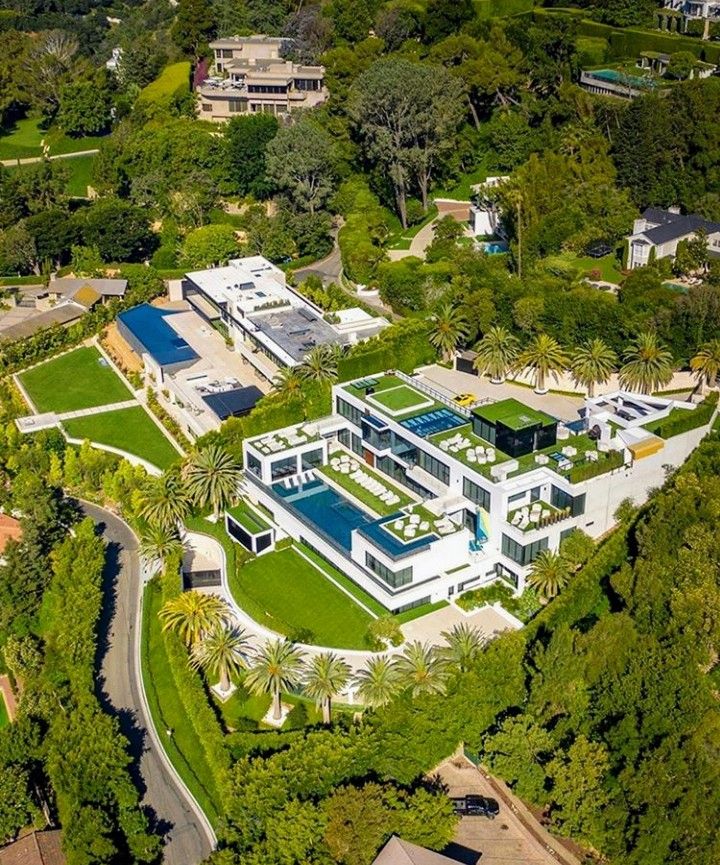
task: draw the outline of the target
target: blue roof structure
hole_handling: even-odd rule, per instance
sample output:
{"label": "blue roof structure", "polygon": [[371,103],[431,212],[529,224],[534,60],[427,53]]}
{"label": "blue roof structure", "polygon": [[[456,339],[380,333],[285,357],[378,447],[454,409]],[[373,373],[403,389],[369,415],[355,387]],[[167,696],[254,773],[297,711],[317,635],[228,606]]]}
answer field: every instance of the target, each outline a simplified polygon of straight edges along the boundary
{"label": "blue roof structure", "polygon": [[191,347],[167,322],[166,318],[176,313],[172,311],[165,311],[149,304],[142,304],[119,314],[118,320],[135,340],[160,366],[170,366],[178,364],[188,364],[198,359],[199,355]]}

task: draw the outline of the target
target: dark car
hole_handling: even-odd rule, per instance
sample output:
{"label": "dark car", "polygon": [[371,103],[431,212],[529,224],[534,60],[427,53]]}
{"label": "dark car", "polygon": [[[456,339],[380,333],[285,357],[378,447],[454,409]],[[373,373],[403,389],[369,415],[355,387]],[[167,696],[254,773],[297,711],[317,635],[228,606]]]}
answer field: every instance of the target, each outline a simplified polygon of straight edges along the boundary
{"label": "dark car", "polygon": [[484,816],[493,819],[499,814],[499,804],[495,799],[477,795],[467,795],[465,798],[465,814],[475,816]]}

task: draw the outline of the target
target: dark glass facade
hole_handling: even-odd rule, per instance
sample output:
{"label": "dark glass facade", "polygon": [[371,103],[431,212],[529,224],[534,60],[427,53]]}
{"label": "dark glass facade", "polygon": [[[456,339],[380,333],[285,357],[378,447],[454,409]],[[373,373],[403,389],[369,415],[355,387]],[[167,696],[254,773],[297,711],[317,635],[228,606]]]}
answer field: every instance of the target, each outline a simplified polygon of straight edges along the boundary
{"label": "dark glass facade", "polygon": [[569,507],[571,516],[579,516],[585,513],[586,494],[584,493],[577,496],[573,496],[552,484],[550,502],[554,507],[563,510]]}
{"label": "dark glass facade", "polygon": [[365,557],[366,566],[385,583],[395,589],[399,588],[408,584],[412,581],[412,567],[407,567],[394,572],[368,552],[366,552]]}
{"label": "dark glass facade", "polygon": [[463,492],[464,496],[479,505],[486,510],[490,511],[491,497],[489,492],[477,484],[467,478],[463,478]]}
{"label": "dark glass facade", "polygon": [[548,541],[547,537],[538,540],[526,545],[521,545],[503,533],[502,538],[502,553],[515,562],[522,566],[526,566],[532,563],[539,553],[548,548]]}

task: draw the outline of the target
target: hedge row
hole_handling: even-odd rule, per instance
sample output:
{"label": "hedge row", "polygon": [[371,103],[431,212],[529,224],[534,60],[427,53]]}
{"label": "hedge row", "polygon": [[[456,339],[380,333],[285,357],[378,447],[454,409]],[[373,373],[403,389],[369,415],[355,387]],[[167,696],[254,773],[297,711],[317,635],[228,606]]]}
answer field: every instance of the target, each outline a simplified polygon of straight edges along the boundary
{"label": "hedge row", "polygon": [[651,431],[665,440],[710,423],[718,401],[718,394],[714,392],[706,397],[704,401],[693,410],[684,411],[680,414],[676,413],[661,421]]}
{"label": "hedge row", "polygon": [[535,0],[473,0],[473,4],[477,17],[483,19],[498,17],[504,17],[531,11]]}
{"label": "hedge row", "polygon": [[162,107],[173,104],[187,95],[190,91],[190,79],[191,65],[187,60],[166,66],[157,78],[141,90],[137,100],[139,105],[153,105]]}
{"label": "hedge row", "polygon": [[624,455],[623,451],[610,451],[605,455],[599,453],[598,460],[594,462],[587,461],[574,466],[570,471],[568,477],[571,483],[577,483],[588,480],[611,470],[622,466],[624,462]]}
{"label": "hedge row", "polygon": [[376,244],[377,228],[385,223],[385,213],[377,198],[371,191],[364,180],[354,178],[347,181],[338,192],[336,204],[345,217],[345,222],[338,234],[338,241],[344,272],[353,281],[362,284],[367,284],[372,280],[378,263],[385,259],[385,252]]}
{"label": "hedge row", "polygon": [[[631,28],[618,28],[587,19],[577,19],[578,35],[582,37],[593,37],[607,40],[609,47],[609,60],[635,59],[643,52],[650,51],[671,54],[681,51],[690,51],[700,59],[712,63],[720,63],[720,44],[704,41],[698,39],[660,31],[654,31]],[[534,21],[549,20],[560,15],[567,15],[569,11],[535,8],[532,13]]]}
{"label": "hedge row", "polygon": [[347,356],[341,359],[338,370],[338,381],[346,381],[391,369],[398,369],[409,373],[419,366],[434,362],[437,357],[435,349],[429,343],[426,323],[415,320],[410,320],[389,328],[376,339],[360,344]]}
{"label": "hedge row", "polygon": [[[216,787],[224,804],[228,802],[230,794],[230,783],[231,755],[226,745],[225,736],[216,716],[209,703],[201,677],[189,667],[187,650],[178,636],[170,631],[164,631],[163,635],[168,661],[179,697],[185,709],[187,717],[203,747],[208,765],[212,771]],[[161,579],[163,604],[181,593],[180,560],[177,558],[169,562]]]}

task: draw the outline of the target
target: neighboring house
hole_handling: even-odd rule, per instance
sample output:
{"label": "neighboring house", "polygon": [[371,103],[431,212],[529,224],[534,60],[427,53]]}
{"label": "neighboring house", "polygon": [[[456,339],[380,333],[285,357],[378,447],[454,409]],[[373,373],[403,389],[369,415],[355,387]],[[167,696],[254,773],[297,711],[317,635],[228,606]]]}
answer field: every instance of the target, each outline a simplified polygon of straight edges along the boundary
{"label": "neighboring house", "polygon": [[114,298],[123,298],[127,289],[127,280],[123,279],[97,278],[73,278],[63,277],[50,280],[47,287],[47,298],[38,298],[36,305],[38,309],[44,309],[61,302],[73,301],[89,308],[99,301],[105,303]]}
{"label": "neighboring house", "polygon": [[647,265],[656,260],[675,257],[680,241],[693,238],[699,230],[704,230],[708,237],[708,249],[711,256],[720,256],[720,223],[709,221],[698,215],[683,215],[677,207],[665,209],[651,207],[646,209],[640,218],[635,221],[632,234],[627,238],[627,269],[633,269]]}
{"label": "neighboring house", "polygon": [[501,228],[501,213],[495,196],[492,191],[496,187],[509,178],[506,176],[490,176],[484,183],[473,186],[473,203],[470,209],[469,222],[471,230],[476,237],[492,237],[497,235]]}
{"label": "neighboring house", "polygon": [[395,614],[425,603],[442,601],[502,577],[522,592],[533,561],[542,550],[555,550],[575,527],[598,539],[613,526],[615,509],[629,496],[639,505],[664,478],[666,465],[680,466],[707,431],[707,425],[665,440],[650,433],[645,426],[677,412],[695,412],[694,404],[619,392],[588,400],[575,421],[566,423],[512,399],[485,402],[465,410],[415,376],[389,373],[333,386],[331,415],[317,421],[245,439],[243,444],[246,485],[251,502],[270,514],[284,533],[307,543]]}
{"label": "neighboring house", "polygon": [[4,564],[4,554],[8,544],[11,541],[20,541],[23,533],[20,521],[9,515],[0,512],[0,564]]}
{"label": "neighboring house", "polygon": [[238,114],[262,112],[283,116],[298,108],[313,108],[327,99],[324,67],[299,65],[280,56],[288,40],[260,35],[248,37],[234,37],[217,40],[209,45],[214,53],[214,73],[198,86],[198,113],[201,118],[216,121],[225,121]]}
{"label": "neighboring house", "polygon": [[457,861],[435,852],[403,840],[396,836],[392,836],[374,860],[372,865],[457,865]]}
{"label": "neighboring house", "polygon": [[666,0],[663,9],[658,10],[657,14],[663,29],[672,29],[673,15],[681,15],[683,33],[686,29],[689,21],[701,20],[705,21],[705,31],[702,38],[707,39],[709,35],[709,24],[714,23],[720,23],[720,0]]}
{"label": "neighboring house", "polygon": [[0,865],[65,865],[66,860],[61,847],[61,833],[58,829],[39,832],[35,831],[0,849]]}
{"label": "neighboring house", "polygon": [[388,324],[387,319],[372,316],[357,307],[328,314],[287,285],[284,272],[260,255],[230,261],[227,266],[187,273],[182,283],[183,296],[210,322],[222,322],[235,349],[265,377],[272,377],[279,367],[294,366],[302,362],[311,349],[322,344],[350,345],[377,334]]}

